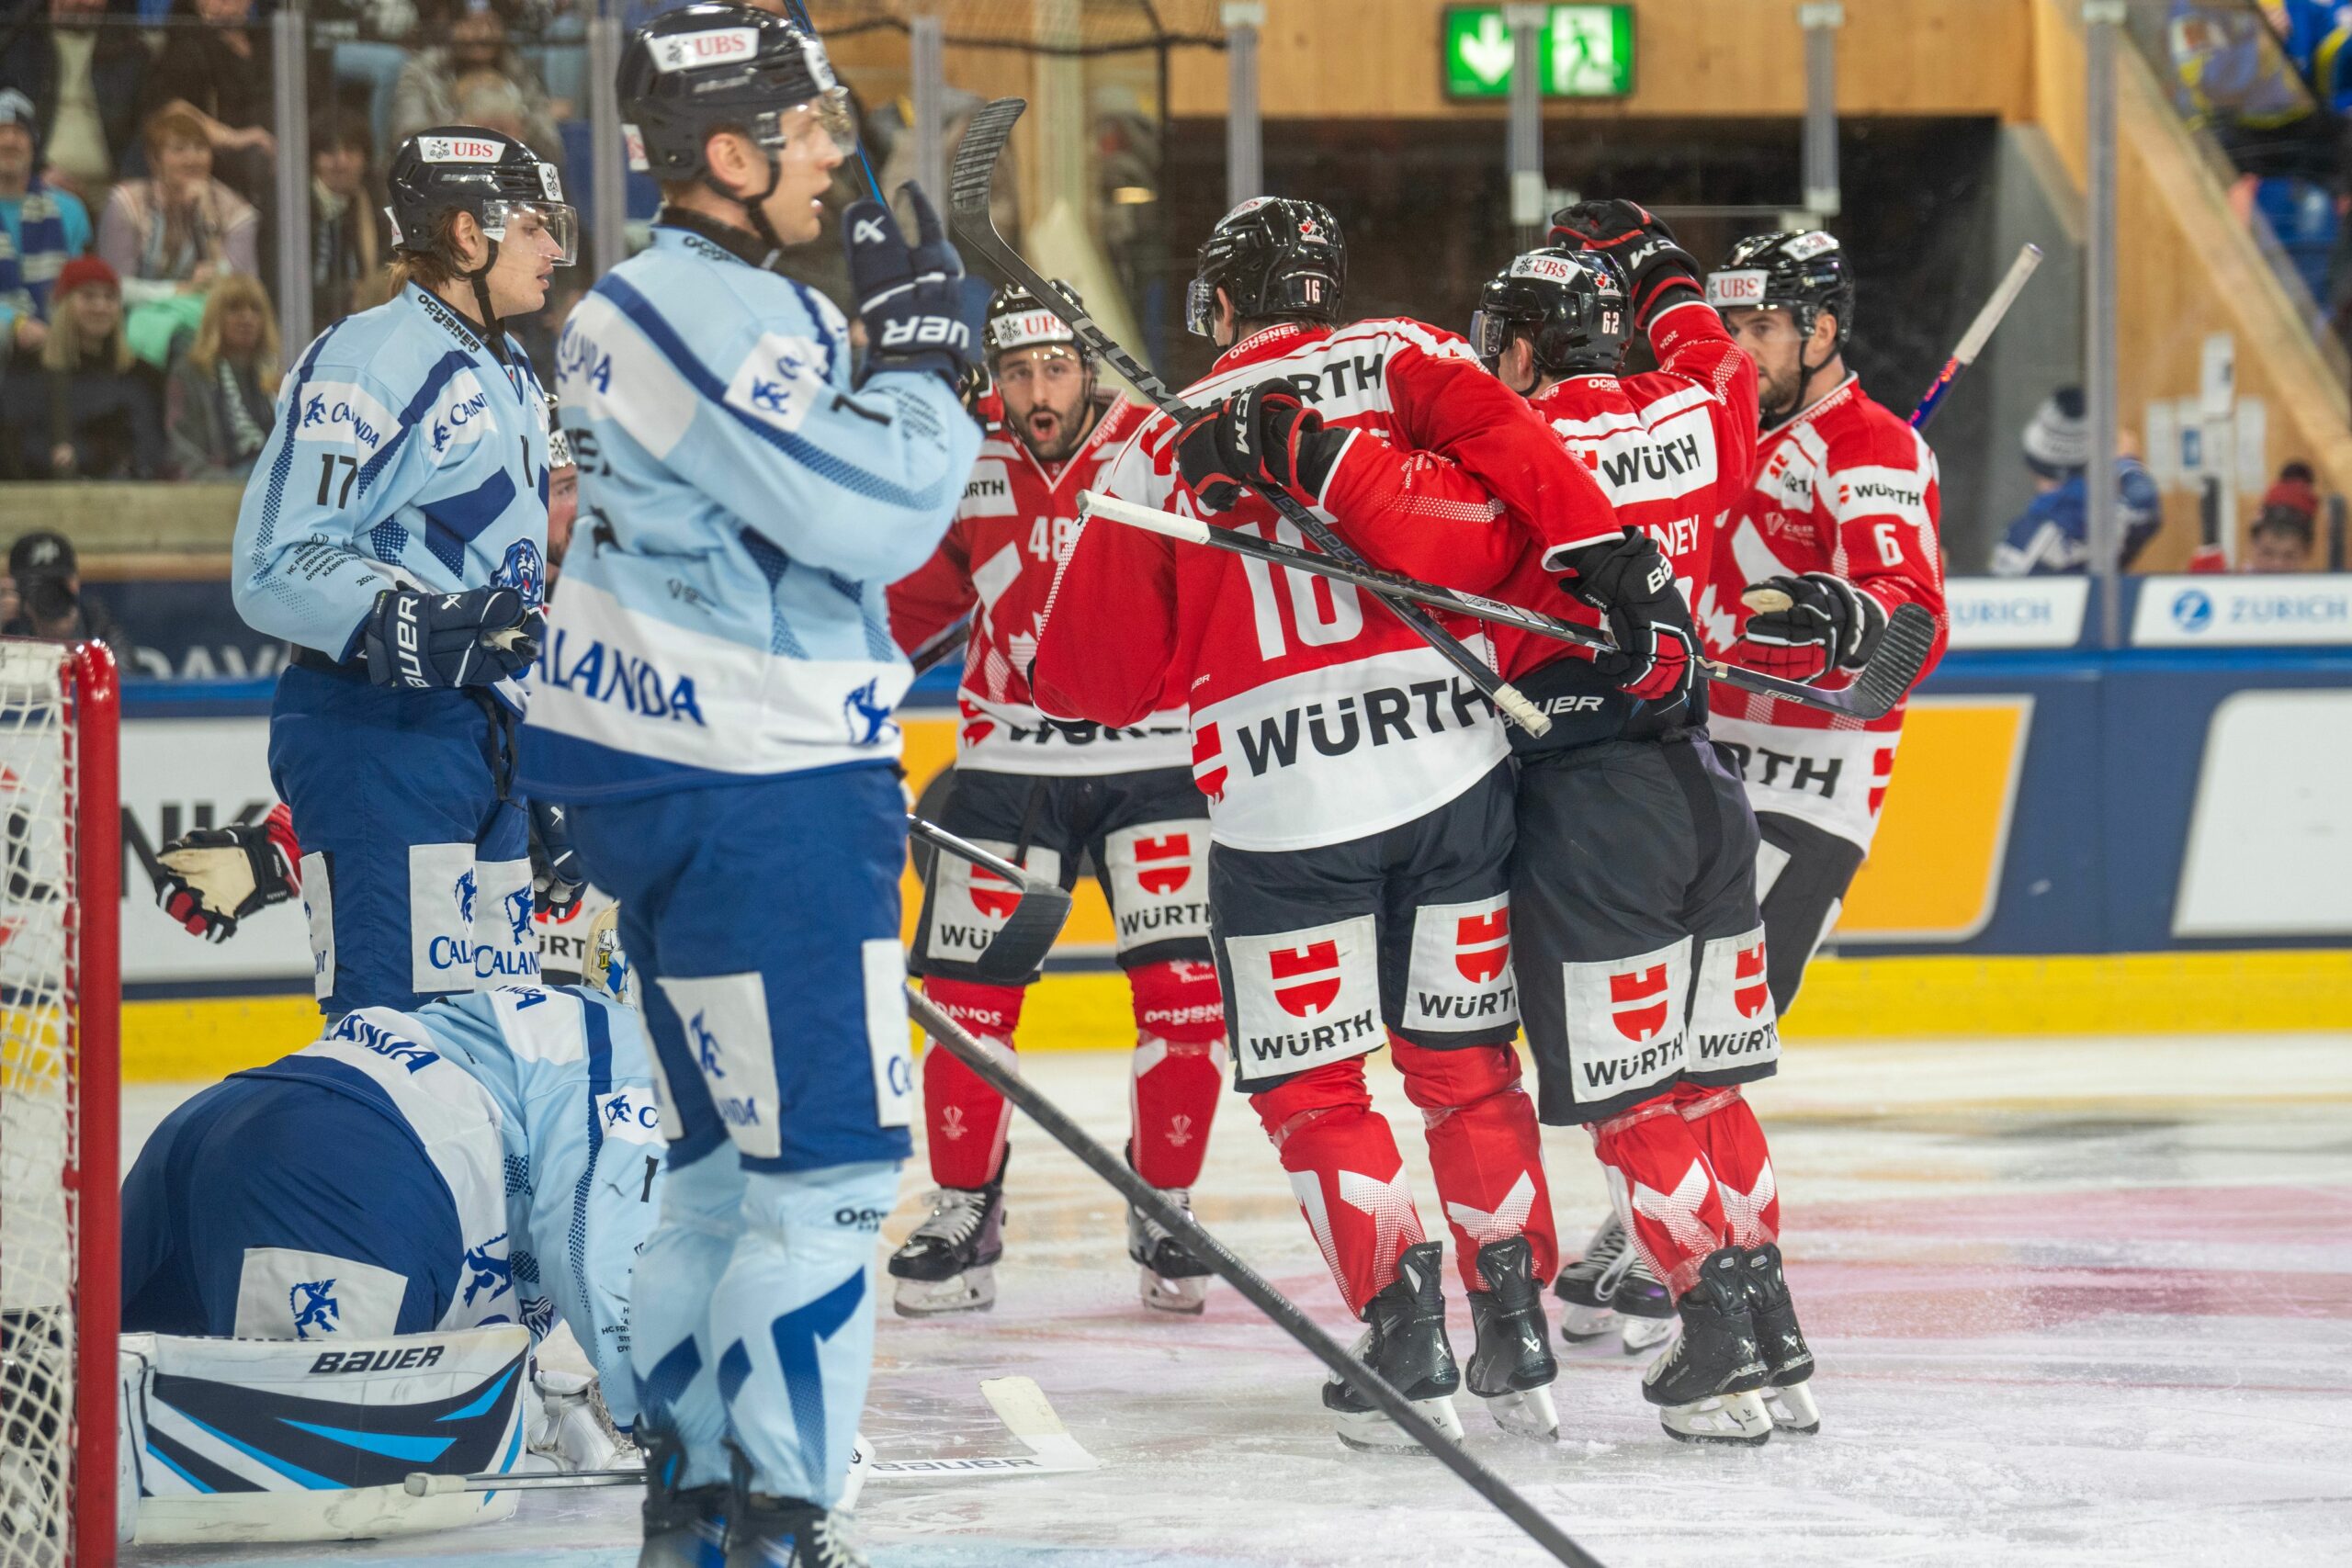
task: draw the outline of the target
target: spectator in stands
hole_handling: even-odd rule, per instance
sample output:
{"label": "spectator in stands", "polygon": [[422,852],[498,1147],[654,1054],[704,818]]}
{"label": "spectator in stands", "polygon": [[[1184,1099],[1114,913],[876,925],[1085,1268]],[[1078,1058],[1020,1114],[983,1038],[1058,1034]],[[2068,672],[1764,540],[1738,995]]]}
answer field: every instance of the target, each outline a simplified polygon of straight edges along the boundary
{"label": "spectator in stands", "polygon": [[370,175],[370,143],[366,128],[355,118],[334,113],[315,123],[311,135],[312,322],[320,330],[359,310],[382,302],[383,264],[378,213]]}
{"label": "spectator in stands", "polygon": [[119,280],[112,268],[96,255],[67,262],[53,290],[51,329],[40,355],[41,374],[12,376],[0,390],[0,422],[9,435],[1,456],[15,477],[33,479],[165,478],[168,465],[161,429],[158,379],[130,350]]}
{"label": "spectator in stands", "polygon": [[[2092,570],[2087,532],[2087,468],[2091,442],[2081,388],[2059,388],[2038,410],[2022,435],[2023,458],[2035,476],[2037,496],[1996,546],[1989,567],[1995,576],[2079,574]],[[2121,568],[2128,570],[2161,525],[2161,497],[2152,474],[2137,456],[2125,451],[2115,458]]]}
{"label": "spectator in stands", "polygon": [[560,142],[551,106],[538,77],[508,41],[505,19],[487,0],[466,0],[440,30],[447,42],[420,51],[402,71],[393,91],[390,134],[393,141],[436,125],[466,122],[458,106],[466,91],[494,92],[501,83],[512,87],[518,119],[514,132],[545,157],[553,158]]}
{"label": "spectator in stands", "polygon": [[327,47],[335,96],[355,89],[365,98],[372,147],[388,145],[392,89],[409,61],[419,21],[413,0],[313,0],[308,10],[311,38]]}
{"label": "spectator in stands", "polygon": [[0,88],[0,364],[13,353],[36,358],[46,338],[50,294],[65,262],[88,251],[93,234],[86,209],[72,192],[51,190],[34,171],[38,146],[32,101],[17,88]]}
{"label": "spectator in stands", "polygon": [[164,107],[181,109],[201,128],[213,153],[213,168],[224,183],[258,206],[267,207],[274,192],[276,140],[269,124],[275,109],[271,41],[266,28],[254,23],[253,0],[173,0],[169,27],[144,85],[142,113],[148,118]]}
{"label": "spectator in stands", "polygon": [[175,465],[182,478],[209,482],[243,481],[272,429],[281,359],[279,333],[266,294],[256,279],[232,274],[211,290],[195,342],[174,365],[166,389],[166,432]]}
{"label": "spectator in stands", "polygon": [[135,27],[136,12],[128,0],[50,0],[45,16],[22,6],[0,46],[0,86],[16,87],[32,101],[40,133],[43,182],[53,189],[69,190],[93,206],[133,147],[139,124],[138,108],[151,51]]}
{"label": "spectator in stands", "polygon": [[40,637],[52,640],[98,640],[109,646],[120,660],[129,659],[130,640],[101,603],[83,595],[76,555],[70,541],[62,534],[42,529],[19,536],[9,551],[9,602],[5,621],[0,621],[0,635]]}
{"label": "spectator in stands", "polygon": [[2264,493],[2260,511],[2249,532],[2247,552],[2242,570],[2251,573],[2295,573],[2312,570],[2319,497],[2310,466],[2298,462],[2284,466],[2277,481]]}
{"label": "spectator in stands", "polygon": [[212,150],[199,121],[184,109],[166,107],[149,119],[145,141],[153,177],[117,185],[98,222],[98,253],[121,277],[130,310],[129,334],[133,353],[161,369],[168,361],[175,343],[194,332],[201,317],[205,295],[218,278],[231,273],[256,275],[257,213],[252,205],[212,176]]}

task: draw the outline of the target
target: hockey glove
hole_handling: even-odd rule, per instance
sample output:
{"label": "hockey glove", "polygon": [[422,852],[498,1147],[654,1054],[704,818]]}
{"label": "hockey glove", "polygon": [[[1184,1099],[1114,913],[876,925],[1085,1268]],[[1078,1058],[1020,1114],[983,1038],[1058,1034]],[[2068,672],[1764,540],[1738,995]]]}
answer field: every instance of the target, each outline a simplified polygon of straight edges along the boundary
{"label": "hockey glove", "polygon": [[191,933],[219,944],[235,934],[240,919],[300,895],[300,850],[282,804],[264,822],[239,822],[221,829],[199,829],[165,844],[159,855],[154,885],[159,907]]}
{"label": "hockey glove", "polygon": [[1594,655],[1595,671],[1634,697],[1669,706],[1688,699],[1697,672],[1690,612],[1673,581],[1671,566],[1647,534],[1628,525],[1618,541],[1588,547],[1571,555],[1566,563],[1576,575],[1561,580],[1562,589],[1603,615],[1617,649]]}
{"label": "hockey glove", "polygon": [[1320,416],[1304,404],[1292,382],[1272,378],[1198,412],[1178,433],[1177,455],[1180,472],[1205,509],[1216,513],[1238,505],[1246,488],[1263,485],[1285,490],[1310,505],[1317,502],[1351,433],[1325,427]]}
{"label": "hockey glove", "polygon": [[899,188],[917,223],[917,243],[908,245],[891,211],[877,200],[861,200],[844,210],[842,232],[853,296],[867,339],[866,375],[901,370],[933,372],[960,393],[967,367],[975,361],[978,330],[973,318],[985,310],[985,289],[975,308],[959,255],[948,240],[937,213],[919,186],[910,181]]}
{"label": "hockey glove", "polygon": [[1780,576],[1749,585],[1743,597],[1753,613],[1740,634],[1747,647],[1736,651],[1737,660],[1767,673],[1810,682],[1835,669],[1858,669],[1868,661],[1887,625],[1887,613],[1878,601],[1841,577],[1815,571],[1800,577]]}
{"label": "hockey glove", "polygon": [[567,808],[558,804],[534,798],[528,804],[530,822],[529,843],[535,911],[560,919],[569,918],[579,906],[587,881],[570,836]]}
{"label": "hockey glove", "polygon": [[521,673],[537,658],[541,615],[526,608],[521,593],[512,588],[486,587],[444,594],[404,590],[380,592],[364,626],[364,642],[369,679],[377,684],[419,689],[490,685]]}
{"label": "hockey glove", "polygon": [[1625,276],[1635,326],[1645,333],[1652,319],[1661,308],[1686,299],[1705,299],[1696,260],[1677,243],[1668,226],[1639,205],[1623,200],[1580,202],[1554,213],[1549,236],[1553,243],[1576,245],[1609,255]]}

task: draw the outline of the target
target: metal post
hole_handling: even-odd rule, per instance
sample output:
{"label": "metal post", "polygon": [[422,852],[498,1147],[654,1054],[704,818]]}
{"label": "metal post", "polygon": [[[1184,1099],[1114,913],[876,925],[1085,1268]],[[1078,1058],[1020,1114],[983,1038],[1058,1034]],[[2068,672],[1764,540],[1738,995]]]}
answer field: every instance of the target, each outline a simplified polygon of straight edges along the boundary
{"label": "metal post", "polygon": [[628,157],[616,76],[623,47],[621,0],[598,0],[587,28],[587,66],[592,148],[587,180],[594,212],[593,255],[599,276],[626,258]]}
{"label": "metal post", "polygon": [[2087,201],[2085,259],[2085,378],[2089,450],[2086,470],[2087,527],[2091,567],[2098,579],[2098,621],[2101,647],[2111,649],[2120,645],[2121,629],[2114,455],[2118,437],[2116,60],[2117,34],[2127,19],[2124,0],[2085,0],[2082,6],[2086,72],[2086,88]]}
{"label": "metal post", "polygon": [[282,343],[283,368],[290,369],[314,335],[311,287],[311,168],[307,96],[308,46],[306,18],[300,0],[286,0],[271,17],[274,114],[279,152],[276,161],[277,308]]}
{"label": "metal post", "polygon": [[943,199],[946,186],[944,47],[944,18],[933,10],[913,16],[910,28],[910,62],[916,179],[935,202]]}
{"label": "metal post", "polygon": [[1266,19],[1266,6],[1260,0],[1227,0],[1219,12],[1227,40],[1227,202],[1229,208],[1263,192],[1262,133],[1259,63],[1260,35]]}
{"label": "metal post", "polygon": [[1548,22],[1546,5],[1515,3],[1503,6],[1503,19],[1511,35],[1514,53],[1509,104],[1507,150],[1511,219],[1520,250],[1529,250],[1541,242],[1548,216],[1543,169],[1542,99],[1544,84],[1540,70],[1542,31]]}
{"label": "metal post", "polygon": [[1805,207],[1817,221],[1836,216],[1841,209],[1838,147],[1836,60],[1836,32],[1845,22],[1844,7],[1835,0],[1812,0],[1799,7],[1799,23],[1804,33],[1806,97],[1802,146],[1802,170]]}

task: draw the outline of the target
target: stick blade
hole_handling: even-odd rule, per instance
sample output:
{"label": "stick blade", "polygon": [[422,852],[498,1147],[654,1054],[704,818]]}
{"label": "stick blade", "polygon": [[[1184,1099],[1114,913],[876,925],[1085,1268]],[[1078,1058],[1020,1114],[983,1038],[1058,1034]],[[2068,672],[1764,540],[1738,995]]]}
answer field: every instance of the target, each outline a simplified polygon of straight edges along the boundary
{"label": "stick blade", "polygon": [[1883,716],[1905,698],[1917,679],[1933,649],[1936,628],[1934,616],[1919,604],[1906,604],[1895,609],[1871,660],[1850,688],[1853,714],[1867,720]]}
{"label": "stick blade", "polygon": [[1073,904],[1069,891],[1032,880],[1023,887],[1019,902],[973,965],[981,982],[997,985],[1025,986],[1034,977],[1067,922]]}
{"label": "stick blade", "polygon": [[950,207],[959,232],[970,227],[988,225],[994,169],[1017,121],[1027,107],[1024,98],[1008,97],[990,101],[973,116],[966,130],[950,175]]}

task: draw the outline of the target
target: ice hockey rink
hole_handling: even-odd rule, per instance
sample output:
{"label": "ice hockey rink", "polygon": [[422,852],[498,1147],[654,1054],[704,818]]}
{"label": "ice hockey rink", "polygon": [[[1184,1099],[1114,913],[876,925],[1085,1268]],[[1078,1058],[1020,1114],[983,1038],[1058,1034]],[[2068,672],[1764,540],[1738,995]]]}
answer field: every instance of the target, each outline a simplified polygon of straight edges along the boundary
{"label": "ice hockey rink", "polygon": [[[2188,1564],[2347,1562],[2352,1542],[2352,1036],[2275,1035],[1793,1045],[1781,1078],[1750,1090],[1774,1144],[1792,1284],[1818,1358],[1823,1432],[1751,1450],[1688,1448],[1667,1439],[1636,1390],[1639,1362],[1609,1347],[1564,1354],[1555,1447],[1506,1436],[1461,1395],[1470,1447],[1607,1564]],[[1222,1284],[1200,1320],[1157,1319],[1137,1304],[1115,1196],[1030,1124],[1015,1122],[1000,1303],[990,1314],[913,1323],[884,1313],[866,1431],[886,1461],[1018,1452],[978,1394],[981,1378],[1029,1375],[1102,1468],[1091,1473],[869,1486],[858,1516],[876,1568],[1538,1562],[1544,1554],[1432,1460],[1349,1453],[1330,1436],[1310,1358]],[[635,1562],[634,1490],[527,1495],[511,1522],[350,1546],[134,1550],[133,1564],[348,1562],[599,1568]],[[1343,1339],[1353,1333],[1255,1121],[1238,1099],[1223,1109],[1195,1207],[1203,1221]],[[1034,1053],[1025,1073],[1114,1146],[1125,1134],[1127,1064],[1123,1053]],[[1582,1134],[1553,1133],[1549,1158],[1565,1247],[1578,1247],[1606,1200]],[[126,1089],[126,1156],[191,1085]],[[920,1156],[885,1236],[895,1244],[921,1213]],[[1402,1138],[1426,1222],[1438,1218],[1418,1139]],[[1373,1074],[1401,1132],[1415,1124],[1384,1058]],[[1466,1352],[1467,1310],[1454,1295],[1453,1339]]]}

